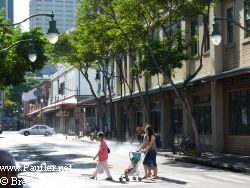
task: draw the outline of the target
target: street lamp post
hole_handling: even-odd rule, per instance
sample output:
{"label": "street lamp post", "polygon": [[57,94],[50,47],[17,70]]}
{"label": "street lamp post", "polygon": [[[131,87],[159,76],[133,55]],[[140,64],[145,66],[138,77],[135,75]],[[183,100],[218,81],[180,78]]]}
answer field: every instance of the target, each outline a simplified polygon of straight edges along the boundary
{"label": "street lamp post", "polygon": [[40,114],[41,112],[40,117],[40,124],[42,124],[42,117],[43,119],[42,115],[42,111],[44,99],[41,98],[40,100],[41,104],[41,109]]}
{"label": "street lamp post", "polygon": [[219,21],[227,21],[232,22],[236,25],[242,29],[246,31],[249,31],[250,33],[250,29],[242,26],[241,24],[232,19],[225,18],[221,17],[214,17],[213,30],[213,32],[211,34],[211,39],[214,45],[218,45],[220,44],[222,39],[222,35],[219,28],[220,26],[218,22]]}
{"label": "street lamp post", "polygon": [[113,72],[110,73],[108,70],[104,70],[100,69],[96,71],[96,76],[95,80],[97,84],[98,89],[97,92],[98,98],[102,96],[103,96],[101,90],[101,86],[100,84],[101,80],[100,76],[100,72],[102,72],[106,80],[106,82],[108,86],[108,90],[110,102],[109,104],[110,106],[110,138],[111,138],[112,131],[116,136],[116,123],[113,117],[115,116],[114,106],[113,105],[111,93],[112,92],[111,89],[110,85],[112,78],[119,77],[117,78],[121,78],[121,76],[117,76],[113,74]]}

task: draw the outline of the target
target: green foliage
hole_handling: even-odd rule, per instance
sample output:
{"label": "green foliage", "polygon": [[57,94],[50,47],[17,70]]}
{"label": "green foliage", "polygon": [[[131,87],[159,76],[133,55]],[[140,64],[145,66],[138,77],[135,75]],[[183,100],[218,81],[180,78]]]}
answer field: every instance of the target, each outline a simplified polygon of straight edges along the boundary
{"label": "green foliage", "polygon": [[[214,3],[214,0],[191,0],[187,1],[179,0],[106,0],[99,1],[87,0],[82,0],[78,8],[77,15],[76,27],[74,31],[60,36],[57,44],[50,49],[51,55],[51,60],[60,61],[66,61],[76,66],[80,66],[77,63],[81,62],[80,67],[83,68],[100,66],[100,62],[107,61],[115,61],[122,54],[128,54],[133,60],[131,70],[135,73],[142,73],[146,76],[150,76],[161,73],[168,74],[173,77],[174,69],[181,68],[184,62],[190,58],[189,48],[192,42],[198,40],[197,37],[190,37],[184,32],[180,28],[182,21],[188,21],[194,17],[201,15],[207,14],[210,6]],[[160,38],[154,34],[161,29],[164,35]]]}
{"label": "green foliage", "polygon": [[[20,28],[15,28],[11,26],[0,26],[0,49],[6,48],[18,41],[26,39],[32,39],[36,49],[37,56],[37,60],[32,63],[29,61],[28,56],[29,42],[22,42],[14,46],[8,50],[0,53],[1,64],[0,65],[0,89],[12,85],[17,85],[25,81],[24,77],[27,71],[33,72],[39,70],[43,67],[44,63],[47,59],[45,55],[45,51],[44,46],[47,42],[41,29],[42,28],[37,28],[33,29],[29,32],[22,33]],[[2,16],[0,16],[0,23],[6,23]]]}

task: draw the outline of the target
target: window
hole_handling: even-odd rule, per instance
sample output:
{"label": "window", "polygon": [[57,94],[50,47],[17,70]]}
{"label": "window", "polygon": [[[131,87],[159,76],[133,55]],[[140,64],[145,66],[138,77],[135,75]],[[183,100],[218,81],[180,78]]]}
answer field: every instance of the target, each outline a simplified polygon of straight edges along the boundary
{"label": "window", "polygon": [[[233,22],[228,20],[227,23],[227,42],[228,44],[234,42],[234,24]],[[226,11],[226,13],[227,19],[233,20],[234,18],[234,11],[232,6],[230,9],[229,7]]]}
{"label": "window", "polygon": [[[192,21],[191,21],[190,25],[191,33],[191,37],[193,38],[197,37],[198,33],[198,22],[197,18],[195,19]],[[194,40],[191,45],[191,51],[193,55],[196,55],[198,52],[198,41]]]}
{"label": "window", "polygon": [[228,96],[229,124],[229,135],[234,135],[249,136],[250,134],[250,89],[246,89],[248,90],[243,90],[230,92]]}
{"label": "window", "polygon": [[[249,31],[250,29],[250,0],[245,0],[244,5],[244,14],[245,26]],[[250,32],[246,32],[246,37],[249,37],[250,36]]]}
{"label": "window", "polygon": [[60,85],[58,89],[58,94],[64,95],[65,93],[65,83],[63,82],[64,83],[60,83]]}
{"label": "window", "polygon": [[201,135],[210,135],[211,133],[211,107],[210,100],[211,102],[210,95],[205,95],[207,96],[196,96],[193,98],[194,108],[194,115],[197,125],[198,133]]}

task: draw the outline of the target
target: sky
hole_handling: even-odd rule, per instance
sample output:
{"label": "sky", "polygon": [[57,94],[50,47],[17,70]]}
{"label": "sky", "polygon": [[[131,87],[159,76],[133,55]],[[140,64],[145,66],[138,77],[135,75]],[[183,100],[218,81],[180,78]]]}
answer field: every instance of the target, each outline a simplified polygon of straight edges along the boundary
{"label": "sky", "polygon": [[[22,21],[28,17],[29,17],[29,0],[14,0],[14,23],[16,23]],[[28,31],[29,29],[29,21],[24,22],[21,26],[23,30],[24,31]]]}

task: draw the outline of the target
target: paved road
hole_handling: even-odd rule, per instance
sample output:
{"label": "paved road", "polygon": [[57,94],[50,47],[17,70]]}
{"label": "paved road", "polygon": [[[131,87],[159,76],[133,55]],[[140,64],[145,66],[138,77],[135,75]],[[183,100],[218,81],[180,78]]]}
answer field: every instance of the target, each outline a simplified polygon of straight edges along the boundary
{"label": "paved road", "polygon": [[[128,182],[120,182],[119,177],[124,170],[129,164],[128,152],[136,150],[139,145],[119,144],[110,145],[111,150],[110,159],[109,159],[111,171],[114,181],[106,181],[104,174],[99,175],[97,180],[91,180],[88,178],[95,169],[95,162],[91,159],[98,147],[97,143],[90,143],[67,139],[61,135],[57,135],[48,137],[40,136],[30,136],[26,137],[12,132],[6,132],[0,136],[0,148],[5,148],[11,151],[15,157],[18,164],[25,167],[25,171],[19,173],[28,183],[31,187],[38,188],[52,187],[55,188],[107,187],[136,187],[140,186],[147,187],[170,187],[208,188],[215,187],[238,188],[249,187],[250,180],[250,176],[243,174],[235,173],[186,163],[176,162],[171,159],[158,156],[159,173],[160,179],[156,180],[148,179],[141,182],[132,180]],[[141,165],[139,169],[142,177],[144,172]],[[45,171],[45,165],[50,168]]]}

